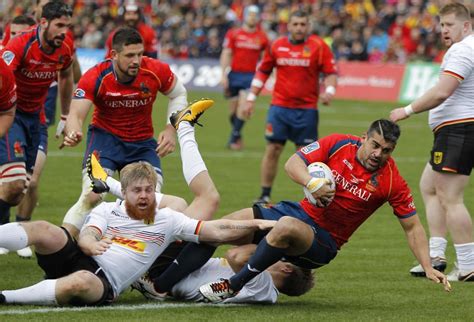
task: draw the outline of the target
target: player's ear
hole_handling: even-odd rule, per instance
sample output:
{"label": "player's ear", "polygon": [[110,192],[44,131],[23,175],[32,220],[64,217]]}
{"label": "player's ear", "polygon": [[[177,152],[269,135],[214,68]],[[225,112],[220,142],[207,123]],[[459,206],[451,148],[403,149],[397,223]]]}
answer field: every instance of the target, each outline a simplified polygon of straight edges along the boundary
{"label": "player's ear", "polygon": [[43,28],[47,27],[48,21],[46,18],[42,17],[40,20],[40,24],[42,28]]}
{"label": "player's ear", "polygon": [[366,141],[368,137],[368,133],[366,132],[365,132],[361,135],[361,139],[362,143]]}
{"label": "player's ear", "polygon": [[112,60],[113,59],[115,59],[117,57],[118,53],[115,49],[112,49],[110,53],[111,53]]}
{"label": "player's ear", "polygon": [[286,263],[284,263],[286,264],[282,266],[281,271],[288,274],[292,273],[294,270],[294,268],[292,264]]}

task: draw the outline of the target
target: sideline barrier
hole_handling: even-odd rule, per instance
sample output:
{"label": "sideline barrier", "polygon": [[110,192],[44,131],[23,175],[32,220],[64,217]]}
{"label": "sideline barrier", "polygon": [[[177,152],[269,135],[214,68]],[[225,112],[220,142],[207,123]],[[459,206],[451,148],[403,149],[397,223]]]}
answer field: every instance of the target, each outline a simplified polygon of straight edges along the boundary
{"label": "sideline barrier", "polygon": [[[439,65],[428,63],[411,63],[406,65],[390,64],[375,64],[360,62],[338,62],[339,76],[336,98],[375,101],[400,102],[409,102],[420,96],[438,80]],[[222,92],[220,84],[221,70],[218,59],[191,59],[185,60],[163,59],[178,76],[188,89],[195,90]],[[102,49],[89,49],[79,48],[76,53],[83,72],[103,60],[106,51]],[[273,89],[274,79],[270,78],[265,85],[264,94],[270,94]]]}

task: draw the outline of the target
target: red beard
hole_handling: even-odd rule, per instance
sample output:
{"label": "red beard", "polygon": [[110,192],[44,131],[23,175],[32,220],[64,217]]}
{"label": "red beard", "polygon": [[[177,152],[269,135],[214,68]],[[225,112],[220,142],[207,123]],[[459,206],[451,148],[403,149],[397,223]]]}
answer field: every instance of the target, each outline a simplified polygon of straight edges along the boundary
{"label": "red beard", "polygon": [[135,220],[143,220],[146,222],[150,223],[154,221],[155,214],[157,205],[155,200],[153,200],[153,201],[146,209],[142,210],[125,202],[125,205],[126,211],[129,217]]}

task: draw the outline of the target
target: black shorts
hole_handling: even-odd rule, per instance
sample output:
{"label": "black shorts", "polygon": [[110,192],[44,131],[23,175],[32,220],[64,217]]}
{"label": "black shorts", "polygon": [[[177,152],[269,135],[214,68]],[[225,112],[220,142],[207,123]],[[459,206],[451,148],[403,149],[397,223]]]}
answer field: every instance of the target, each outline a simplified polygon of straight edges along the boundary
{"label": "black shorts", "polygon": [[170,244],[161,254],[154,262],[149,269],[148,272],[149,277],[153,280],[161,275],[173,262],[177,258],[182,249],[189,243],[184,241],[175,242]]}
{"label": "black shorts", "polygon": [[[104,305],[109,304],[114,300],[114,295],[112,287],[101,268],[93,258],[84,254],[79,247],[68,231],[61,227],[67,236],[67,243],[62,249],[55,253],[47,255],[44,255],[36,253],[38,265],[44,270],[46,279],[56,279],[64,277],[77,271],[84,270],[91,272],[97,276],[102,281],[104,288],[104,292],[102,298],[95,303],[86,303],[89,305]],[[72,299],[69,304],[78,306],[87,305],[80,300],[74,299]]]}
{"label": "black shorts", "polygon": [[443,126],[434,133],[434,142],[431,154],[430,163],[433,170],[438,172],[455,173],[469,176],[474,166],[474,122],[463,123]]}

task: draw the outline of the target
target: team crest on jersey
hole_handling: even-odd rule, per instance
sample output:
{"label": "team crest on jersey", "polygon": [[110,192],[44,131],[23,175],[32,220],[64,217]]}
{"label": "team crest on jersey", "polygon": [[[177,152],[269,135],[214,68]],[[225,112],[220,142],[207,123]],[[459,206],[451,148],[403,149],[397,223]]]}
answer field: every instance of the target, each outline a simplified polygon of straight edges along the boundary
{"label": "team crest on jersey", "polygon": [[316,141],[302,148],[301,151],[304,154],[308,154],[319,149],[320,147],[319,142]]}
{"label": "team crest on jersey", "polygon": [[141,84],[140,82],[140,89],[142,93],[142,97],[149,97],[151,95],[151,91],[150,90],[143,81]]}
{"label": "team crest on jersey", "polygon": [[9,51],[5,51],[2,55],[2,57],[6,64],[9,65],[11,64],[15,57],[15,54],[13,52]]}
{"label": "team crest on jersey", "polygon": [[375,192],[376,191],[379,184],[377,178],[377,173],[374,173],[369,180],[366,185],[366,189],[371,192]]}
{"label": "team crest on jersey", "polygon": [[74,93],[74,97],[77,98],[84,98],[85,96],[85,91],[83,89],[79,88],[77,88]]}
{"label": "team crest on jersey", "polygon": [[443,153],[441,152],[434,152],[433,157],[433,163],[436,164],[441,164],[443,157]]}
{"label": "team crest on jersey", "polygon": [[306,46],[303,48],[302,57],[310,57],[311,53],[311,51],[309,47]]}
{"label": "team crest on jersey", "polygon": [[15,157],[23,157],[24,155],[24,151],[20,141],[16,141],[14,144],[14,151]]}

